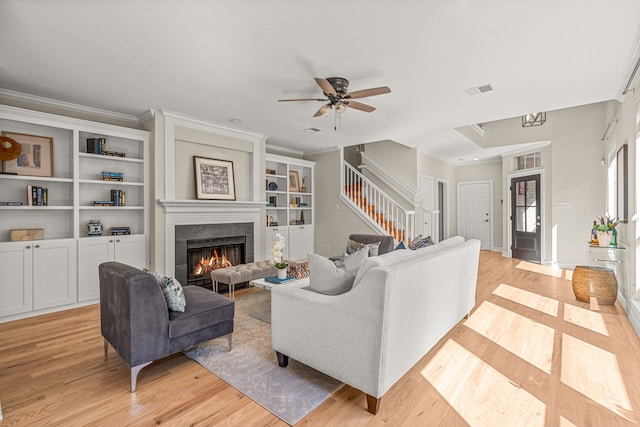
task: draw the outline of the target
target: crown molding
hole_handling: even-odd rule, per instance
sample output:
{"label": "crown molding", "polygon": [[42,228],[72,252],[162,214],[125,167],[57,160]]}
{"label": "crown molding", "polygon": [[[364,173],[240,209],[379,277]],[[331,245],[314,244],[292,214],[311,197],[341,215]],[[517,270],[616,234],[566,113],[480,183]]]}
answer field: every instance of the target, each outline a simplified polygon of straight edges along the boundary
{"label": "crown molding", "polygon": [[21,102],[26,102],[42,106],[56,108],[64,110],[94,115],[126,122],[136,125],[140,124],[137,117],[127,114],[115,112],[68,102],[53,99],[0,88],[0,97]]}

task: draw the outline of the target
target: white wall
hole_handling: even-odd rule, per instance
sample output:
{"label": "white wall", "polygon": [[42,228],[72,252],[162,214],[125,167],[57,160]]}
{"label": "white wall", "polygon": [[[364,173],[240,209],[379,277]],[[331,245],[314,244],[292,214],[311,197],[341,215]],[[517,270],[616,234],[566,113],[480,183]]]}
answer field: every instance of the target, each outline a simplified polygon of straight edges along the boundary
{"label": "white wall", "polygon": [[[545,125],[531,128],[522,128],[520,117],[485,124],[485,146],[509,145],[526,142],[551,141],[549,146],[542,149],[545,186],[544,237],[543,263],[550,264],[556,262],[561,266],[572,266],[586,263],[586,242],[594,217],[605,213],[606,199],[606,167],[600,165],[607,147],[601,140],[605,126],[607,103],[598,103],[583,106],[548,112]],[[503,159],[503,191],[506,199],[507,177],[514,169],[513,155]],[[508,221],[504,221],[503,236],[503,246],[508,248],[507,235]],[[503,218],[507,218],[508,207],[505,201],[503,208]],[[569,208],[561,207],[558,202],[569,202]]]}

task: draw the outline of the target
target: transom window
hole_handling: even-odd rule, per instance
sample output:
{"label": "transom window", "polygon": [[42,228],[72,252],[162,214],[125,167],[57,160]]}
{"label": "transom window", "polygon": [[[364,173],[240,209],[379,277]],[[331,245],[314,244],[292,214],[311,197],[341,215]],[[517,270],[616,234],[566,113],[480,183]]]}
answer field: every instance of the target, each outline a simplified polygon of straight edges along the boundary
{"label": "transom window", "polygon": [[524,155],[516,157],[516,170],[523,170],[537,168],[541,167],[541,152],[534,152],[536,153],[531,153]]}

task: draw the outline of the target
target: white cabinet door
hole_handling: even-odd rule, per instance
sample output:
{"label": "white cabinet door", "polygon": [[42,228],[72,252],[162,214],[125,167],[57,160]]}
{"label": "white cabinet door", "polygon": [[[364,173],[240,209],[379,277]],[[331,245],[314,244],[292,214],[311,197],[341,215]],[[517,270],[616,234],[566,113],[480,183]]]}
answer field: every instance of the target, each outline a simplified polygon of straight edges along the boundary
{"label": "white cabinet door", "polygon": [[30,242],[13,242],[0,244],[0,270],[2,273],[2,280],[0,283],[0,317],[32,311],[33,306],[32,299],[32,246]]}
{"label": "white cabinet door", "polygon": [[123,235],[121,236],[108,236],[85,238],[78,240],[78,247],[79,252],[78,259],[78,300],[82,302],[99,299],[99,279],[98,266],[102,263],[110,261],[117,261],[141,269],[146,267],[146,238],[142,235]]}
{"label": "white cabinet door", "polygon": [[115,247],[114,260],[134,267],[140,269],[147,268],[146,243],[145,235],[123,235],[121,236],[110,236],[115,239]]}
{"label": "white cabinet door", "polygon": [[266,249],[265,256],[265,260],[270,260],[271,247],[274,241],[276,241],[276,234],[280,234],[286,239],[282,257],[284,261],[285,260],[290,259],[289,256],[290,250],[289,250],[288,227],[284,226],[277,227],[267,227],[265,235]]}
{"label": "white cabinet door", "polygon": [[104,237],[99,237],[83,238],[78,240],[78,299],[80,302],[99,299],[99,281],[98,266],[102,263],[114,260],[114,241],[113,236],[106,236]]}
{"label": "white cabinet door", "polygon": [[312,225],[297,225],[289,227],[289,256],[291,260],[298,261],[306,261],[308,253],[314,253],[314,233]]}
{"label": "white cabinet door", "polygon": [[63,240],[47,240],[32,242],[33,250],[33,306],[35,310],[76,303],[77,299],[77,271],[76,241],[71,239]]}

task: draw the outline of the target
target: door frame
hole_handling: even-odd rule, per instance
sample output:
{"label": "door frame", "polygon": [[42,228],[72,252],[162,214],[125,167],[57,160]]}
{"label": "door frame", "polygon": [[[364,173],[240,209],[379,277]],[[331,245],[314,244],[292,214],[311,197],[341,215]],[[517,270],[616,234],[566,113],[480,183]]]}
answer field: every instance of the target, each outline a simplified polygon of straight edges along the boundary
{"label": "door frame", "polygon": [[[439,216],[443,223],[443,228],[442,232],[439,236],[441,241],[449,238],[449,214],[450,210],[449,191],[449,181],[445,179],[438,178],[436,182],[436,190],[435,194],[438,196],[439,194],[439,184],[443,184],[443,206],[438,206]],[[435,199],[438,200],[438,197]],[[439,227],[439,223],[437,226]]]}
{"label": "door frame", "polygon": [[507,174],[505,183],[506,205],[506,237],[506,251],[503,251],[503,256],[512,258],[512,230],[513,224],[512,215],[512,200],[510,187],[512,179],[525,176],[539,175],[540,184],[540,210],[541,214],[540,237],[540,261],[541,265],[545,265],[546,258],[545,247],[546,214],[545,197],[545,180],[543,168],[533,168],[524,170],[514,171]]}
{"label": "door frame", "polygon": [[462,235],[461,230],[461,216],[460,209],[461,185],[465,185],[467,184],[471,185],[480,184],[489,184],[489,217],[490,219],[489,224],[490,228],[489,233],[489,250],[493,250],[494,218],[493,199],[494,201],[493,180],[480,180],[476,181],[461,181],[457,182],[457,196],[456,203],[457,201],[456,211],[457,209],[456,216],[457,222],[456,226],[457,231],[457,235]]}

